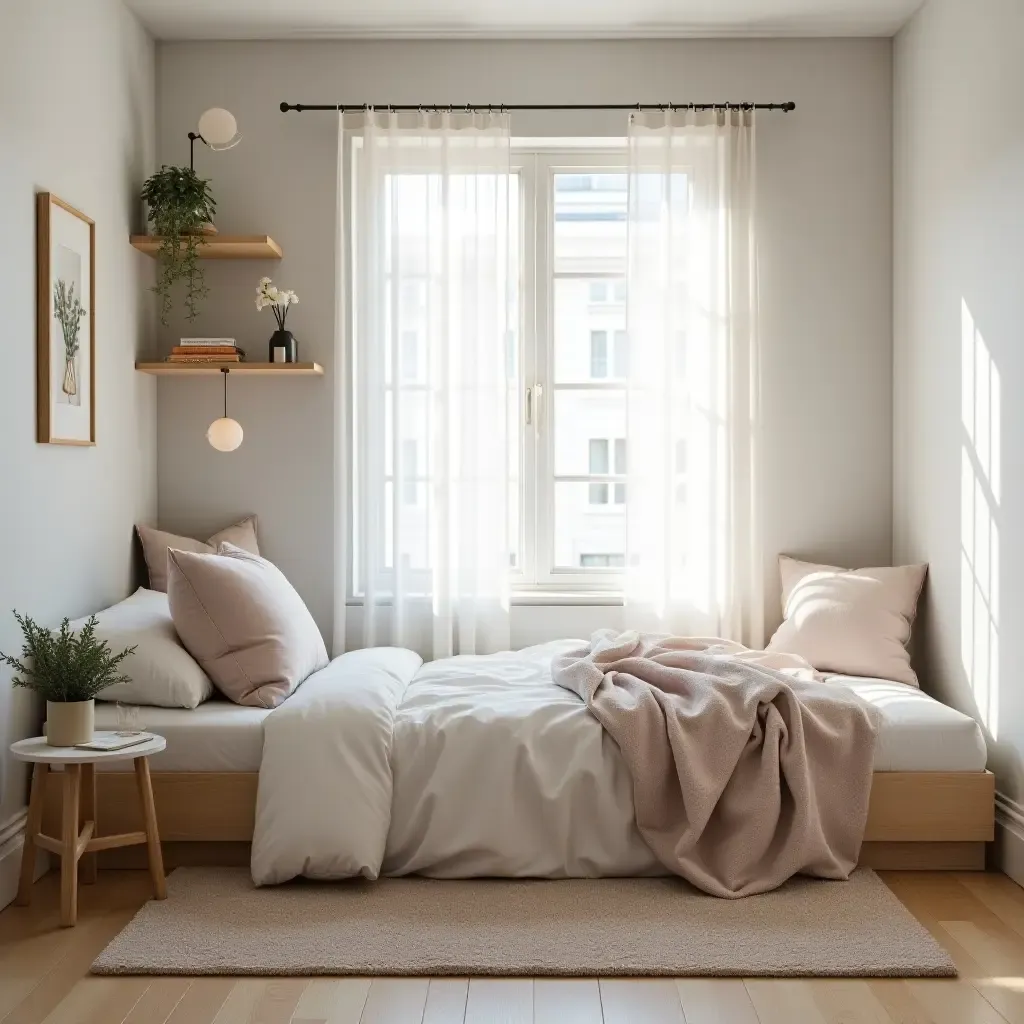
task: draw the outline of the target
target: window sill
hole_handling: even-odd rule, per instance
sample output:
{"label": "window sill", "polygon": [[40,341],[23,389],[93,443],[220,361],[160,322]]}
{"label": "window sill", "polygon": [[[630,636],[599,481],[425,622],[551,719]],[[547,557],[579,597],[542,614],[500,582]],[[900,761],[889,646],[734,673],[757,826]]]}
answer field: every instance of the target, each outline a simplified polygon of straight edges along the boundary
{"label": "window sill", "polygon": [[512,593],[511,598],[511,606],[550,606],[554,607],[577,606],[601,606],[620,607],[624,605],[623,593],[612,591],[575,591],[557,592],[538,590],[525,590]]}
{"label": "window sill", "polygon": [[[613,591],[600,592],[596,591],[564,592],[524,590],[512,593],[510,601],[511,607],[623,607],[624,601],[622,593]],[[363,602],[360,598],[350,597],[346,599],[346,607],[355,608],[363,608]]]}

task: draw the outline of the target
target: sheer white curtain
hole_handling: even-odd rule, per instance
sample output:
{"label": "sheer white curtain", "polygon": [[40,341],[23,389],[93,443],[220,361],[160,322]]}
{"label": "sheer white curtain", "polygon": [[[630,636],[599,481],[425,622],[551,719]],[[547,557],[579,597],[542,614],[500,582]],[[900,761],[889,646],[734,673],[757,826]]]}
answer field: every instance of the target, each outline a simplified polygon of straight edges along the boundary
{"label": "sheer white curtain", "polygon": [[[509,311],[515,281],[510,255],[510,134],[507,114],[447,112],[398,113],[372,110],[360,114],[349,133],[342,119],[340,145],[353,136],[350,183],[351,268],[348,315],[338,314],[351,337],[351,380],[342,384],[350,404],[345,415],[352,442],[349,467],[351,522],[341,521],[339,532],[353,531],[352,557],[344,567],[337,558],[336,606],[351,596],[362,602],[362,630],[356,646],[391,644],[415,648],[427,658],[494,651],[509,646],[508,572],[509,568]],[[346,624],[342,615],[336,626],[335,648],[341,650]]]}
{"label": "sheer white curtain", "polygon": [[629,338],[626,617],[628,626],[676,634],[721,636],[755,646],[763,645],[763,593],[756,462],[758,411],[756,258],[754,236],[754,111],[678,111],[634,113],[629,128],[628,334]]}

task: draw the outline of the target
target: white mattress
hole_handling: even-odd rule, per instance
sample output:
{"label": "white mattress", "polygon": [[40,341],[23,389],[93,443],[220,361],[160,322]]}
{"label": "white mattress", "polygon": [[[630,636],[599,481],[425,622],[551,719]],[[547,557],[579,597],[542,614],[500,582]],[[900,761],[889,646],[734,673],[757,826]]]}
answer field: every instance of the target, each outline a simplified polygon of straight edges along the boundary
{"label": "white mattress", "polygon": [[882,716],[874,756],[874,770],[880,772],[981,771],[987,766],[987,751],[982,731],[974,719],[935,700],[919,689],[902,683],[885,680],[834,675],[828,677],[829,681],[844,684],[879,710]]}
{"label": "white mattress", "polygon": [[[205,702],[194,709],[178,709],[154,707],[139,707],[142,728],[166,738],[167,746],[163,752],[150,757],[151,770],[161,772],[258,772],[263,752],[263,720],[272,713],[270,709],[240,706],[221,698]],[[96,729],[115,729],[117,725],[116,705],[96,702]],[[132,760],[124,760],[98,766],[100,770],[124,771],[132,769]]]}
{"label": "white mattress", "polygon": [[[850,688],[881,711],[882,723],[876,744],[874,763],[875,771],[980,771],[986,767],[987,753],[983,735],[977,723],[967,715],[943,705],[920,690],[898,682],[833,675],[827,678]],[[271,710],[236,705],[224,700],[210,700],[193,710],[140,707],[143,728],[167,738],[167,749],[151,758],[152,771],[258,772],[263,754],[263,723]],[[116,706],[97,702],[96,723],[98,729],[116,729]],[[131,770],[131,760],[100,766],[100,770]]]}

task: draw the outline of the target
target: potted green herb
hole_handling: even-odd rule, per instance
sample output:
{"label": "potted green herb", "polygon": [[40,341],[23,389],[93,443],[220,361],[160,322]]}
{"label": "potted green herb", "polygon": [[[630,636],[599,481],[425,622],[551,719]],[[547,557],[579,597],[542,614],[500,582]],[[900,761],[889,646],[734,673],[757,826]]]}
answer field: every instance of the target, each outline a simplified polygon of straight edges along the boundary
{"label": "potted green herb", "polygon": [[199,247],[203,244],[202,235],[214,216],[216,204],[209,187],[209,181],[199,177],[193,169],[165,165],[145,181],[140,197],[148,204],[148,218],[160,240],[158,277],[154,290],[161,298],[161,322],[166,326],[172,307],[171,289],[177,281],[185,283],[185,306],[189,320],[194,320],[198,313],[198,304],[208,293],[199,259]]}
{"label": "potted green herb", "polygon": [[66,747],[91,741],[94,729],[94,696],[110,685],[129,681],[129,677],[117,673],[117,666],[137,649],[133,647],[111,654],[106,642],[96,638],[97,617],[92,615],[80,631],[71,630],[69,619],[64,619],[58,632],[54,632],[14,612],[24,637],[22,660],[0,653],[0,660],[21,674],[13,677],[13,685],[28,688],[43,696],[47,703],[46,736],[50,746]]}

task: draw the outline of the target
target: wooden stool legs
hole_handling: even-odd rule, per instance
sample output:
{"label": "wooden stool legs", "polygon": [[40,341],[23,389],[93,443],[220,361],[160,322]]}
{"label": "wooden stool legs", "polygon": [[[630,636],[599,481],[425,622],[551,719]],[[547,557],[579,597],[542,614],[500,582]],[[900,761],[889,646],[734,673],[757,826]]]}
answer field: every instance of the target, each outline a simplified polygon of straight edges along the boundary
{"label": "wooden stool legs", "polygon": [[143,813],[147,844],[148,862],[156,899],[162,900],[167,898],[166,882],[164,870],[148,761],[146,757],[134,758],[136,776]]}
{"label": "wooden stool legs", "polygon": [[36,837],[41,831],[45,800],[48,770],[48,765],[44,763],[35,763],[33,773],[29,809],[25,832],[20,876],[16,904],[20,906],[28,906],[30,902],[31,890],[35,877],[36,854],[37,850]]}
{"label": "wooden stool legs", "polygon": [[79,842],[79,805],[81,774],[81,764],[66,764],[63,773],[63,792],[61,849],[61,924],[66,927],[73,926],[77,919],[78,848]]}
{"label": "wooden stool legs", "polygon": [[[89,821],[93,822],[93,836],[99,836],[99,824],[97,816],[97,796],[95,764],[91,763],[82,764],[81,791],[81,815],[83,819],[82,825]],[[97,854],[93,852],[86,852],[82,854],[81,865],[81,882],[88,884],[94,884],[97,880]]]}
{"label": "wooden stool legs", "polygon": [[145,831],[105,836],[97,836],[96,814],[97,810],[95,765],[91,763],[65,763],[60,777],[62,790],[61,834],[59,839],[42,833],[46,789],[50,770],[46,763],[35,763],[16,903],[25,907],[30,903],[37,851],[40,847],[61,857],[61,924],[66,927],[75,925],[77,918],[78,873],[81,860],[82,882],[96,882],[96,852],[146,842],[155,899],[167,899],[167,891],[148,761],[145,756],[133,759]]}

